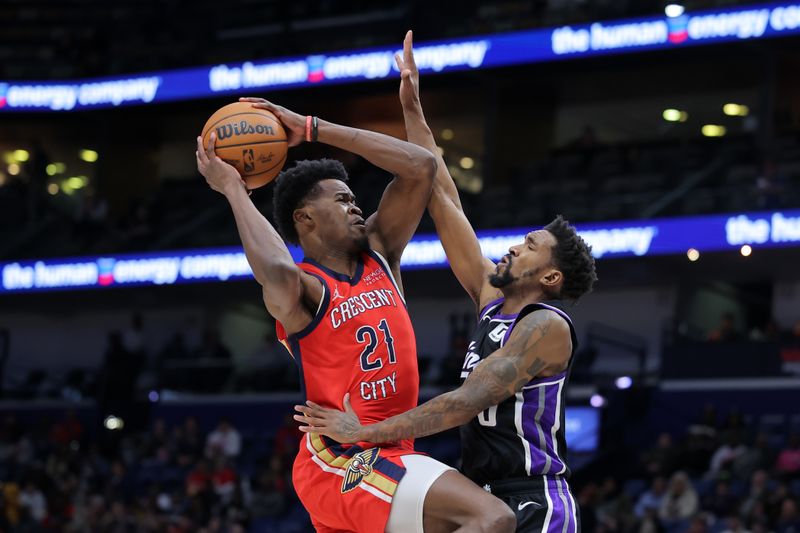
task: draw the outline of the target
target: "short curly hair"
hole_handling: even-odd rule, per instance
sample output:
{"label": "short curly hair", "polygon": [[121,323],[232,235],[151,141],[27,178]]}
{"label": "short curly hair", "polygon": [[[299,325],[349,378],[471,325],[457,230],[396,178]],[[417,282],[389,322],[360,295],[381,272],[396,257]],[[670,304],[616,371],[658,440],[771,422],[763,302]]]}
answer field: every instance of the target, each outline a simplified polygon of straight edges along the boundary
{"label": "short curly hair", "polygon": [[553,263],[564,274],[564,280],[558,297],[575,302],[582,296],[592,291],[594,284],[598,280],[595,268],[595,262],[591,252],[591,247],[577,233],[574,227],[559,214],[553,221],[543,228],[552,234],[558,243],[552,247]]}
{"label": "short curly hair", "polygon": [[348,182],[348,176],[343,164],[339,160],[327,159],[305,160],[297,161],[293,167],[283,171],[277,178],[273,196],[273,211],[276,225],[278,230],[285,240],[292,244],[299,244],[299,237],[294,224],[293,214],[295,210],[303,206],[306,200],[313,198],[318,192],[317,184],[322,180],[335,179],[344,182]]}

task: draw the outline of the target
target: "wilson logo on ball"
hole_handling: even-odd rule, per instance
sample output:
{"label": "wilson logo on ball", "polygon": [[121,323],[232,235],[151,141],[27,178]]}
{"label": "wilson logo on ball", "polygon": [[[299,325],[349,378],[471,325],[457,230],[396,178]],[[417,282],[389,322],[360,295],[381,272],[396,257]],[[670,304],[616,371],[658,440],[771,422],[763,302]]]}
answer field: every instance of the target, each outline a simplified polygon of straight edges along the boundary
{"label": "wilson logo on ball", "polygon": [[217,127],[216,130],[218,139],[221,140],[234,136],[253,134],[259,134],[274,135],[275,133],[273,127],[269,125],[258,124],[254,125],[249,123],[245,120],[243,120],[238,123],[225,124]]}

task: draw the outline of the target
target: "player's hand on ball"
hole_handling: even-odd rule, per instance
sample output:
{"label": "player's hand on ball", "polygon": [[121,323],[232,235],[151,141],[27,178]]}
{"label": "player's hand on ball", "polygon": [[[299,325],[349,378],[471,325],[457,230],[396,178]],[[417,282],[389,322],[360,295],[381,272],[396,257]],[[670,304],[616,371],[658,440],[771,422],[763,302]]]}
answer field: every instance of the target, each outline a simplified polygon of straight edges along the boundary
{"label": "player's hand on ball", "polygon": [[345,411],[322,407],[308,400],[306,406],[300,405],[295,406],[295,410],[301,414],[294,415],[294,419],[306,425],[298,427],[302,431],[308,433],[318,433],[329,437],[340,443],[353,443],[361,441],[360,432],[362,428],[358,418],[349,401],[349,394],[345,394],[343,402]]}
{"label": "player's hand on ball", "polygon": [[301,144],[305,139],[305,126],[306,120],[305,116],[300,115],[283,107],[274,104],[262,98],[248,97],[242,97],[238,101],[251,103],[254,108],[264,109],[273,113],[281,122],[286,130],[288,146],[291,147]]}
{"label": "player's hand on ball", "polygon": [[216,191],[224,194],[232,187],[242,187],[246,188],[246,184],[236,169],[218,157],[214,150],[214,146],[216,139],[215,133],[212,133],[209,139],[208,146],[204,147],[202,143],[202,137],[197,136],[197,146],[196,155],[198,171],[203,175],[211,188]]}
{"label": "player's hand on ball", "polygon": [[406,35],[403,44],[403,55],[395,54],[395,60],[401,75],[400,96],[402,107],[409,108],[420,105],[419,94],[419,73],[415,61],[413,53],[413,34],[410,29]]}

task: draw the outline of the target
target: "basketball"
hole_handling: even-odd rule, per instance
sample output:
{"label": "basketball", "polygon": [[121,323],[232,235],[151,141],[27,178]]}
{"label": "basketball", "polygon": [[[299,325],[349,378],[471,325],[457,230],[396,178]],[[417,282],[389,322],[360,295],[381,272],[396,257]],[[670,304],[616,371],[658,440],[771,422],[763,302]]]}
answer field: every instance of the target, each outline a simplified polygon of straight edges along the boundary
{"label": "basketball", "polygon": [[270,111],[254,108],[250,103],[237,102],[225,106],[216,111],[207,121],[202,132],[203,145],[207,146],[211,132],[216,131],[215,152],[221,159],[235,167],[246,182],[248,189],[258,188],[272,181],[282,169],[285,163],[288,149],[286,133],[281,123]]}

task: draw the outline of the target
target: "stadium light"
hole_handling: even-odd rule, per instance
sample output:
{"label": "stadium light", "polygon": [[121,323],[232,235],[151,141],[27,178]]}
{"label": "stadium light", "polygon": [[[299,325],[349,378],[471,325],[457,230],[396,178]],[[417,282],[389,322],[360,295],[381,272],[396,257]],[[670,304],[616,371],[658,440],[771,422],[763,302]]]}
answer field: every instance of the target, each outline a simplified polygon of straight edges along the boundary
{"label": "stadium light", "polygon": [[54,195],[58,194],[59,190],[59,186],[54,183],[52,183],[48,185],[47,190],[50,195]]}
{"label": "stadium light", "polygon": [[98,152],[90,149],[82,149],[79,153],[79,157],[84,161],[91,163],[98,161],[99,156]]}
{"label": "stadium light", "polygon": [[745,105],[738,104],[732,103],[726,103],[723,107],[723,113],[728,116],[739,116],[743,117],[749,115],[749,107]]}
{"label": "stadium light", "polygon": [[468,157],[463,157],[460,161],[460,165],[463,169],[468,170],[473,168],[474,166],[474,161],[472,158]]}
{"label": "stadium light", "polygon": [[698,250],[694,248],[690,248],[687,252],[687,257],[691,262],[695,262],[699,260],[700,254]]}
{"label": "stadium light", "polygon": [[741,256],[748,257],[752,254],[752,247],[749,245],[745,244],[740,249]]}
{"label": "stadium light", "polygon": [[7,170],[9,175],[15,176],[19,174],[20,172],[20,168],[19,164],[15,163],[12,163],[8,165]]}
{"label": "stadium light", "polygon": [[662,117],[665,121],[672,122],[686,122],[688,119],[688,114],[686,111],[670,108],[666,109],[662,112]]}
{"label": "stadium light", "polygon": [[113,431],[116,430],[120,430],[124,428],[124,421],[120,418],[113,415],[109,415],[104,421],[104,427],[109,430]]}
{"label": "stadium light", "polygon": [[701,130],[703,135],[707,137],[721,137],[725,135],[727,130],[723,125],[705,124]]}
{"label": "stadium light", "polygon": [[619,376],[615,381],[615,385],[618,389],[623,390],[628,389],[632,386],[633,382],[632,378],[628,376]]}
{"label": "stadium light", "polygon": [[446,128],[442,130],[441,135],[444,140],[452,140],[454,137],[454,132],[451,128]]}
{"label": "stadium light", "polygon": [[590,398],[590,404],[592,407],[599,408],[606,406],[606,399],[602,395],[594,393]]}
{"label": "stadium light", "polygon": [[665,12],[666,16],[672,18],[679,17],[684,14],[685,10],[684,6],[680,4],[675,3],[671,3],[665,6]]}
{"label": "stadium light", "polygon": [[25,162],[29,160],[30,155],[28,151],[21,149],[17,149],[12,152],[12,154],[14,158],[17,162]]}

